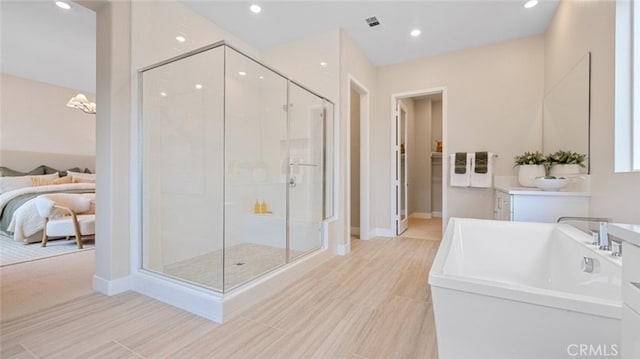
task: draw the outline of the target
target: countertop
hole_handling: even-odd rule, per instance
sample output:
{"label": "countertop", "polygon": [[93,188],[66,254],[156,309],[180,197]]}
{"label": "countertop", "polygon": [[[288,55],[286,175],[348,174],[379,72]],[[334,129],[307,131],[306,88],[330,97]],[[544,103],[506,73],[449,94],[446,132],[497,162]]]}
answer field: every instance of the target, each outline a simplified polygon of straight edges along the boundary
{"label": "countertop", "polygon": [[608,228],[608,232],[612,235],[619,238],[624,240],[639,247],[640,247],[640,225],[636,224],[629,224],[611,223]]}
{"label": "countertop", "polygon": [[565,191],[562,190],[558,191],[544,191],[538,188],[530,187],[505,187],[497,185],[493,187],[499,191],[510,194],[521,195],[546,196],[554,196],[577,197],[588,197],[591,195],[587,192]]}

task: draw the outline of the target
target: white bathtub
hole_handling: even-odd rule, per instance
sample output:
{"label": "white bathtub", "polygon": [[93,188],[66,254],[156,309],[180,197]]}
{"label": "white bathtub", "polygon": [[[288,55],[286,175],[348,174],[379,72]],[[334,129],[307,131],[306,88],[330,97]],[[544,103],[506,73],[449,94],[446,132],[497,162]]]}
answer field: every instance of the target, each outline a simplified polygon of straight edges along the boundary
{"label": "white bathtub", "polygon": [[[619,358],[621,304],[621,259],[614,258],[590,245],[591,236],[567,224],[530,223],[451,218],[429,275],[434,309],[439,359],[499,358],[518,359],[586,358]],[[592,273],[583,272],[581,266],[584,257],[594,258],[595,268]]]}

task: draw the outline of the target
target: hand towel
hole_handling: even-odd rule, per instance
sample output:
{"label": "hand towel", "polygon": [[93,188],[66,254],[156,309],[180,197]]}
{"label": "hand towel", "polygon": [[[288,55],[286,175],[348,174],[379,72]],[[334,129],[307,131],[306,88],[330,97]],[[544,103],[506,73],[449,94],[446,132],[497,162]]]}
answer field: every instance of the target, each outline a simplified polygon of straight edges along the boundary
{"label": "hand towel", "polygon": [[450,164],[449,166],[450,170],[449,178],[450,176],[450,185],[453,187],[469,187],[471,182],[470,183],[471,175],[471,154],[465,153],[466,164],[464,168],[464,173],[456,173],[456,160],[457,154],[450,154]]}
{"label": "hand towel", "polygon": [[467,171],[467,153],[465,152],[459,152],[455,153],[455,173],[458,174],[465,174]]}
{"label": "hand towel", "polygon": [[487,173],[488,159],[488,152],[484,151],[480,152],[475,152],[474,172],[477,173],[483,174]]}
{"label": "hand towel", "polygon": [[[489,188],[493,187],[493,164],[494,156],[491,152],[486,152],[486,172],[480,173],[474,170],[470,176],[470,186],[480,188]],[[471,162],[475,163],[473,164],[474,168],[483,167],[482,163],[478,163],[478,153],[473,153],[475,154],[471,154]]]}

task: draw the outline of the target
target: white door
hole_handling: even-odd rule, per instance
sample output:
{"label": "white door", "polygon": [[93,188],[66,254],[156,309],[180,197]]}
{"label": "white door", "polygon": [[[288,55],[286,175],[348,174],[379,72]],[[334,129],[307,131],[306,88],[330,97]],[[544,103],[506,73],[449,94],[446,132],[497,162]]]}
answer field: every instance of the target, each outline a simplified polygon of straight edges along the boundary
{"label": "white door", "polygon": [[400,101],[396,101],[396,141],[395,145],[396,163],[396,174],[395,178],[396,184],[396,234],[399,235],[408,229],[408,149],[407,116],[407,110]]}

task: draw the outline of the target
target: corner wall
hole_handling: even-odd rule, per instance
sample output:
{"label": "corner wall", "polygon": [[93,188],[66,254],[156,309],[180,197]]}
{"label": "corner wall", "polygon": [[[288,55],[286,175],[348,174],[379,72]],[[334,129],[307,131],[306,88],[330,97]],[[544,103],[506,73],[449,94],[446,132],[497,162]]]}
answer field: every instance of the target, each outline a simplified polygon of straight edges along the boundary
{"label": "corner wall", "polygon": [[[339,143],[336,167],[337,171],[338,190],[336,194],[337,206],[337,213],[339,224],[331,234],[339,238],[338,242],[348,249],[350,241],[350,227],[360,227],[360,238],[369,239],[370,233],[375,227],[371,220],[372,204],[372,193],[370,185],[372,173],[371,166],[373,159],[371,155],[371,127],[370,123],[373,112],[373,100],[376,89],[376,69],[366,56],[343,30],[340,30],[340,75],[339,79],[340,101],[338,109],[341,118],[349,119],[351,82],[352,80],[369,91],[369,102],[367,107],[360,107],[360,111],[369,121],[362,122],[359,127],[350,126],[348,121],[342,121],[336,122],[336,139]],[[357,190],[361,190],[359,212],[364,221],[355,223],[350,220],[350,214],[351,208],[347,199],[351,195],[350,176],[350,138],[351,131],[360,131],[360,168],[367,172],[360,171],[361,187]],[[361,225],[367,227],[362,229]]]}
{"label": "corner wall", "polygon": [[590,126],[591,188],[590,215],[614,218],[615,222],[640,223],[640,213],[635,208],[640,200],[640,173],[614,173],[614,125],[615,45],[615,1],[562,1],[545,35],[545,88],[552,86],[587,51],[591,51],[591,122]]}

